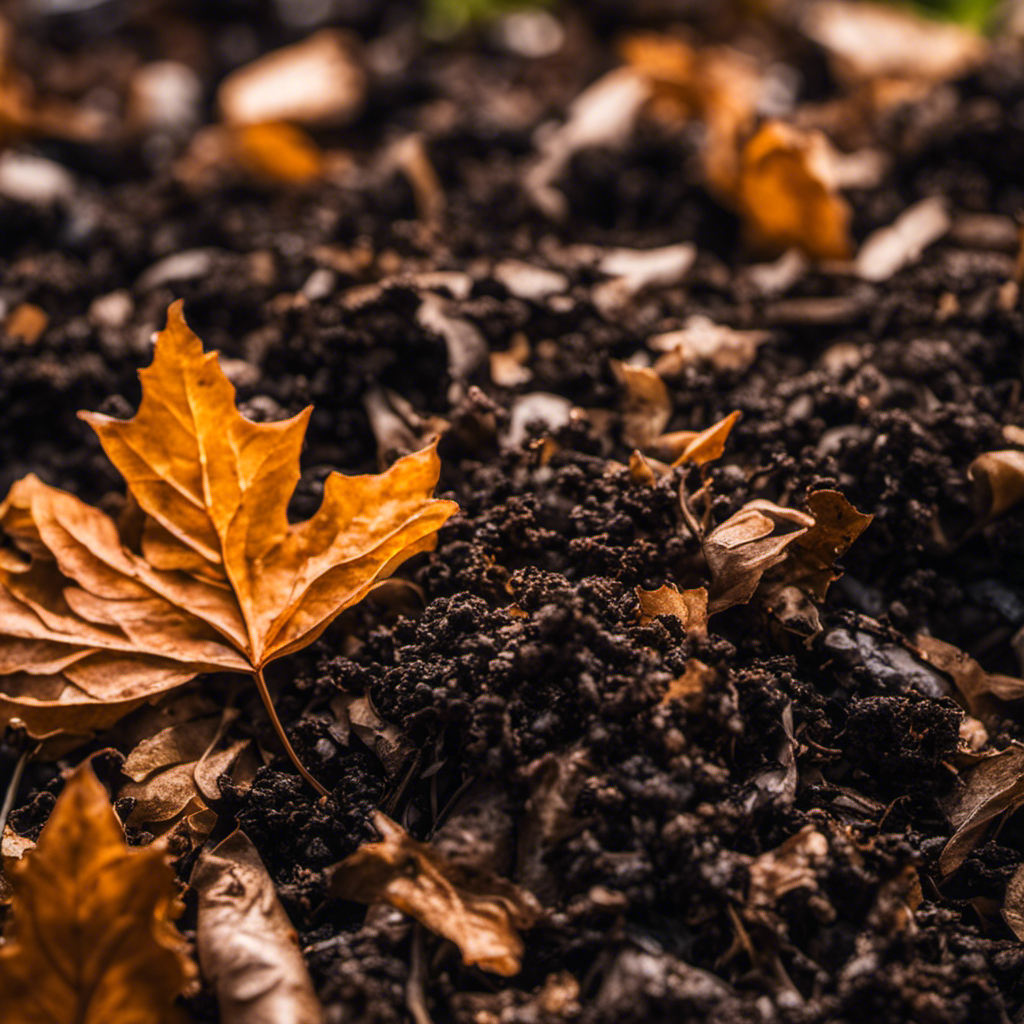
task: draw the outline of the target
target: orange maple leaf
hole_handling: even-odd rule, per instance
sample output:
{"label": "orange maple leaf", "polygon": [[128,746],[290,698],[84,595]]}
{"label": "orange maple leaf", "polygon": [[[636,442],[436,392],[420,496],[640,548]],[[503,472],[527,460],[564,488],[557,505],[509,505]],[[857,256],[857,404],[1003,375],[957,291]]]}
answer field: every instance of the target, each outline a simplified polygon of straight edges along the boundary
{"label": "orange maple leaf", "polygon": [[454,503],[431,498],[441,468],[434,446],[404,457],[382,474],[350,477],[333,472],[326,480],[321,508],[308,522],[290,524],[286,508],[299,478],[299,457],[311,408],[281,422],[255,424],[236,411],[234,387],[183,319],[180,301],[170,308],[166,329],[158,335],[153,363],[140,373],[144,396],[135,418],[125,421],[90,413],[80,414],[97,432],[105,452],[124,477],[142,522],[138,529],[122,531],[105,513],[31,476],[16,482],[0,507],[0,526],[14,546],[0,551],[0,724],[19,717],[35,736],[59,732],[85,733],[109,725],[137,705],[208,670],[252,673],[283,744],[306,778],[322,791],[298,762],[273,711],[262,673],[266,663],[310,644],[338,616],[411,555],[434,547],[438,528],[458,509]]}

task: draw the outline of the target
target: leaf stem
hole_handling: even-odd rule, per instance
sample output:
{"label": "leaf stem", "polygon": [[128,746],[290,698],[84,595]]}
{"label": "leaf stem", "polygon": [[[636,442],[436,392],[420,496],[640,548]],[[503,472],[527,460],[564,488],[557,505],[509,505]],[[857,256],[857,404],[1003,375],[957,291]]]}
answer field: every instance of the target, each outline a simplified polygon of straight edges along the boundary
{"label": "leaf stem", "polygon": [[2,805],[0,809],[0,836],[2,836],[19,787],[23,772],[32,751],[24,749],[15,765],[10,779],[7,785]]}
{"label": "leaf stem", "polygon": [[325,797],[329,795],[329,791],[318,782],[303,765],[288,738],[272,702],[263,673],[262,667],[253,670],[253,677],[262,700],[276,733],[286,752],[300,774],[320,795]]}

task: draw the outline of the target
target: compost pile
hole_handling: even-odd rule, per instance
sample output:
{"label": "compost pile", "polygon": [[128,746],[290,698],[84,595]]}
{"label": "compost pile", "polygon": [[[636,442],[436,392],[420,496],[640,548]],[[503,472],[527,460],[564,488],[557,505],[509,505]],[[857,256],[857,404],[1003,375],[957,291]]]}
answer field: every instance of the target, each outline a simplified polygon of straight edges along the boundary
{"label": "compost pile", "polygon": [[[1024,728],[1024,448],[1020,212],[1024,207],[1024,24],[1011,6],[991,38],[891,7],[817,0],[755,4],[654,0],[531,7],[458,23],[459,4],[422,12],[400,3],[22,3],[0,25],[0,547],[0,767],[10,800],[0,872],[0,997],[4,1022],[154,1020],[504,1024],[1010,1022],[1024,1014]],[[249,532],[303,537],[332,513],[337,545],[378,552],[344,593],[228,643],[195,589],[249,615],[233,557],[268,605],[284,596],[264,549],[207,553],[186,498],[226,534],[216,462],[286,433],[296,458],[247,470]],[[176,424],[200,419],[219,402],[187,471],[206,483],[160,495],[127,419],[177,457]],[[207,391],[174,388],[192,372]],[[78,941],[100,953],[75,962]]]}

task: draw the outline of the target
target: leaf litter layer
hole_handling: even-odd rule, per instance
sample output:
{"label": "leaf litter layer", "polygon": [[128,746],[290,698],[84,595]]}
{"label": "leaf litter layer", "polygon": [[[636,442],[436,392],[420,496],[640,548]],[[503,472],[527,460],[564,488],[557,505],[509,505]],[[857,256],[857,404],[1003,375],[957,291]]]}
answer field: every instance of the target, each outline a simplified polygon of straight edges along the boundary
{"label": "leaf litter layer", "polygon": [[[825,50],[814,59],[830,96],[856,92],[855,110],[883,108],[885,95],[919,96],[873,128],[892,164],[879,182],[844,192],[856,245],[938,191],[951,212],[946,232],[884,280],[794,257],[752,256],[740,201],[704,189],[700,125],[665,130],[644,119],[615,147],[581,148],[558,179],[567,219],[553,226],[517,190],[536,125],[573,99],[615,54],[595,37],[558,64],[459,48],[463,76],[436,55],[374,95],[377,111],[424,129],[426,151],[446,192],[441,235],[417,223],[414,191],[397,161],[361,188],[328,183],[286,198],[225,181],[184,201],[180,188],[147,180],[131,161],[101,170],[80,150],[51,150],[97,192],[76,187],[71,211],[99,208],[98,225],[70,247],[62,211],[3,200],[15,265],[6,299],[44,309],[50,322],[34,342],[8,342],[0,383],[9,429],[0,438],[6,485],[30,472],[108,511],[122,487],[74,414],[84,408],[130,417],[140,338],[160,323],[170,300],[182,295],[200,336],[225,353],[246,416],[274,424],[316,405],[289,518],[315,516],[328,466],[370,472],[427,443],[443,421],[441,488],[461,505],[429,559],[410,564],[410,584],[378,590],[307,648],[266,669],[297,755],[332,794],[321,804],[282,760],[263,766],[249,785],[221,785],[216,810],[225,832],[237,823],[256,847],[295,926],[320,1001],[335,1015],[392,1022],[424,1009],[437,1020],[1000,1020],[1019,1014],[1021,833],[1014,780],[1001,775],[1020,736],[1013,637],[1020,624],[1020,506],[983,457],[1013,448],[1021,314],[1005,288],[1014,271],[1020,133],[1006,114],[1024,95],[1018,60],[996,54],[969,79],[926,93],[921,81],[862,85]],[[369,824],[379,808],[447,866],[521,886],[540,900],[543,916],[523,937],[522,971],[506,981],[466,968],[458,949],[391,909],[326,898],[325,873],[380,837]],[[750,601],[712,614],[705,638],[675,614],[645,605],[639,593],[688,594],[712,583],[703,547],[687,526],[678,495],[682,481],[698,521],[710,496],[706,538],[731,520],[795,553],[812,492],[837,492],[874,521],[840,558],[845,573],[820,601],[812,569],[780,582],[768,566]],[[669,471],[675,441],[634,455],[624,431],[635,412],[612,365],[643,354],[664,376],[669,404],[663,436],[696,435],[741,411],[719,460]],[[643,340],[690,329],[692,317],[759,339],[733,369],[681,343],[668,352]],[[20,842],[36,836],[60,787],[55,761],[30,761],[11,822]],[[651,285],[628,252],[689,243],[698,248],[681,283]],[[270,757],[278,747],[245,688],[224,746],[254,737]],[[515,353],[518,384],[497,386],[472,331],[495,353]],[[173,249],[204,269],[159,267],[169,244],[139,225],[175,223]],[[530,409],[554,440],[505,440]],[[127,755],[139,744],[129,720],[102,738]],[[519,73],[526,113],[508,123],[507,81]],[[189,1005],[198,1020],[216,1019],[210,983]],[[633,29],[628,12],[600,5],[602,25]],[[922,633],[968,653],[982,669],[920,641]],[[755,137],[742,106],[718,126]],[[368,148],[385,143],[369,120],[354,130]],[[223,698],[220,682],[204,673],[197,690]],[[280,40],[270,21],[256,23],[268,49]],[[421,107],[424,83],[449,106]],[[854,151],[863,123],[835,144]],[[807,130],[832,132],[824,109]],[[364,22],[367,37],[398,29]]]}

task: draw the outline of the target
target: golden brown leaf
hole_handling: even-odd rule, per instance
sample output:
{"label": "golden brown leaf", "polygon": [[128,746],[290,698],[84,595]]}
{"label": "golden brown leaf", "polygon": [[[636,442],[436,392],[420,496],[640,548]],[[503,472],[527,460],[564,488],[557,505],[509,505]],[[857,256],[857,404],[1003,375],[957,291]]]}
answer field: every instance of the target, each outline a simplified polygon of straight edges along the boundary
{"label": "golden brown leaf", "polygon": [[674,700],[682,700],[685,704],[696,705],[700,704],[708,686],[716,680],[718,671],[697,658],[689,658],[685,665],[683,675],[671,681],[659,704],[665,705]]}
{"label": "golden brown leaf", "polygon": [[622,435],[624,443],[631,448],[644,449],[662,433],[672,414],[671,400],[666,385],[655,371],[647,367],[635,366],[617,361],[612,361],[612,370],[625,390],[620,408],[623,422]]}
{"label": "golden brown leaf", "polygon": [[919,634],[915,639],[915,644],[927,662],[951,677],[957,689],[963,698],[962,702],[971,715],[980,716],[989,710],[992,705],[985,697],[990,696],[1007,701],[1024,699],[1024,679],[986,671],[980,664],[959,648],[927,635]]}
{"label": "golden brown leaf", "polygon": [[14,546],[0,561],[0,721],[19,716],[35,736],[64,730],[81,734],[110,724],[139,704],[204,671],[252,672],[267,702],[261,669],[270,661],[310,644],[342,612],[410,556],[433,547],[437,530],[457,509],[452,502],[431,499],[440,468],[434,447],[409,455],[380,475],[327,477],[321,509],[307,522],[290,524],[286,509],[299,476],[299,456],[310,408],[281,423],[255,424],[236,411],[233,389],[218,363],[186,325],[178,302],[157,342],[153,363],[142,372],[143,399],[135,418],[125,421],[83,412],[126,484],[142,518],[140,551],[130,549],[106,514],[30,476],[16,482],[0,508],[0,526]]}
{"label": "golden brown leaf", "polygon": [[815,259],[846,259],[851,255],[850,208],[835,188],[828,144],[821,133],[803,130],[779,121],[767,122],[744,146],[740,158],[738,179],[732,197],[743,219],[749,243],[757,250],[778,253],[795,246]]}
{"label": "golden brown leaf", "polygon": [[635,592],[640,604],[640,625],[647,625],[660,615],[674,616],[686,631],[696,634],[706,633],[708,614],[708,591],[701,587],[680,592],[674,584],[667,584],[655,590],[650,591],[637,587]]}
{"label": "golden brown leaf", "polygon": [[318,1024],[323,1018],[293,927],[276,896],[273,884],[253,844],[243,832],[237,830],[213,850],[202,853],[190,881],[199,894],[197,945],[203,974],[216,990],[222,1024]]}
{"label": "golden brown leaf", "polygon": [[973,496],[976,512],[983,520],[997,517],[1024,500],[1024,452],[1010,449],[984,453],[973,460],[968,469],[968,477],[974,488]]}
{"label": "golden brown leaf", "polygon": [[179,911],[174,876],[162,853],[154,849],[131,850],[125,845],[123,831],[92,768],[85,764],[70,777],[35,848],[10,870],[14,896],[5,945],[0,946],[0,1000],[5,1024],[166,1024],[178,1018],[173,1004],[194,974],[194,967],[184,952],[184,942],[172,924]]}
{"label": "golden brown leaf", "polygon": [[533,897],[507,880],[447,862],[430,846],[415,840],[382,813],[376,811],[373,821],[384,840],[366,845],[333,869],[332,891],[335,896],[364,903],[387,902],[458,946],[464,962],[507,977],[519,972],[524,945],[517,931],[531,927],[539,913]]}

